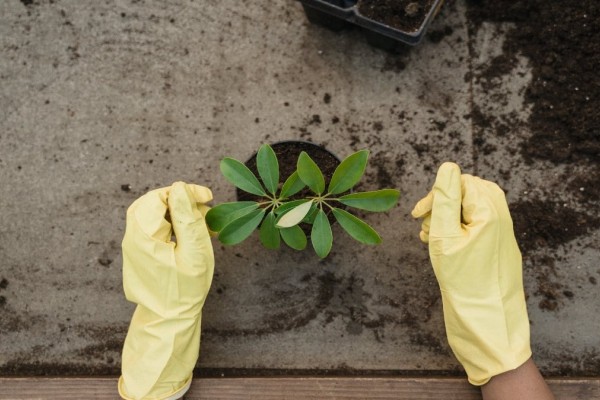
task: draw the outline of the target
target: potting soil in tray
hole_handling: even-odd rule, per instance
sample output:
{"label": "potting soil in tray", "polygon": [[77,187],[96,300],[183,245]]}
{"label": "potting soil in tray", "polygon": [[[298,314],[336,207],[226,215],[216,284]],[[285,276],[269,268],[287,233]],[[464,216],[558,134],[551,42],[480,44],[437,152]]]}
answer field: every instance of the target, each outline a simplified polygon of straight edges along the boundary
{"label": "potting soil in tray", "polygon": [[359,13],[368,18],[381,23],[406,32],[415,32],[420,28],[424,20],[428,14],[434,2],[433,0],[362,0],[358,2],[358,9]]}

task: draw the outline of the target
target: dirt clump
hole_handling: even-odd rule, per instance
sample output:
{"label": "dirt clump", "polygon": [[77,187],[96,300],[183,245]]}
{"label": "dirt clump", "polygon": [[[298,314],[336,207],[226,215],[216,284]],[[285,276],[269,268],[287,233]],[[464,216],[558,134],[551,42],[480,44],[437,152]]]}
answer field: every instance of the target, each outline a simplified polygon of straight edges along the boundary
{"label": "dirt clump", "polygon": [[599,223],[599,218],[568,208],[557,202],[537,200],[527,200],[511,204],[510,207],[515,233],[519,246],[524,253],[529,253],[541,247],[555,249],[559,246],[587,233]]}

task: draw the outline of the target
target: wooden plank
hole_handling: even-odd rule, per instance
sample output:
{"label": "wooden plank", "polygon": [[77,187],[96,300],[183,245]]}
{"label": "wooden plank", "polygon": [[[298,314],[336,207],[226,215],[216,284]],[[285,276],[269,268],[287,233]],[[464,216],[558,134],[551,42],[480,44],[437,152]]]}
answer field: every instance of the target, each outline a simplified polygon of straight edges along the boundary
{"label": "wooden plank", "polygon": [[[198,400],[202,399],[219,400],[257,399],[300,400],[324,399],[347,400],[365,399],[380,400],[405,400],[434,399],[457,400],[481,400],[480,392],[461,378],[431,378],[317,377],[304,377],[278,378],[200,378],[195,380],[184,400]],[[117,378],[0,378],[0,400],[59,400],[84,399],[113,400],[119,398],[116,388]],[[557,400],[591,400],[600,399],[600,378],[570,379],[557,378],[547,380]]]}

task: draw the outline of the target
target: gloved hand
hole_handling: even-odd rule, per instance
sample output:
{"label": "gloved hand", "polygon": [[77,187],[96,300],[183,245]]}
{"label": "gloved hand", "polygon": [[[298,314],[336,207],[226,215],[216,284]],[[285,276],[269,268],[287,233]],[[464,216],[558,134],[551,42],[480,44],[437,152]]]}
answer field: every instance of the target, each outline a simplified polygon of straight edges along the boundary
{"label": "gloved hand", "polygon": [[[184,395],[191,383],[193,369],[199,356],[201,325],[201,311],[212,281],[214,266],[213,248],[203,216],[208,208],[204,204],[212,199],[212,193],[205,187],[177,182],[173,186],[152,191],[136,200],[128,209],[126,229],[122,245],[123,253],[123,279],[126,298],[137,304],[124,345],[122,357],[122,374],[118,386],[120,395],[126,399],[178,399]],[[172,225],[165,218],[168,209]],[[174,231],[176,242],[171,241]]]}
{"label": "gloved hand", "polygon": [[441,290],[446,331],[449,343],[455,355],[466,371],[470,382],[475,385],[483,385],[493,376],[517,368],[531,357],[528,316],[523,288],[521,255],[514,235],[512,222],[503,191],[494,183],[469,175],[462,175],[458,165],[445,162],[439,169],[433,189],[428,195],[417,203],[412,212],[414,218],[424,218],[420,235],[422,241],[429,243],[429,252],[434,271]]}

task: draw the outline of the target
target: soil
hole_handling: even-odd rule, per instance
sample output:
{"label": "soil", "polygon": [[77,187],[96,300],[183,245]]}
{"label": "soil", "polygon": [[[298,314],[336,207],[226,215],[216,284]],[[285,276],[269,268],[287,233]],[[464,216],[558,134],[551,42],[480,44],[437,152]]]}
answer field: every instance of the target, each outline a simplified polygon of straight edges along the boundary
{"label": "soil", "polygon": [[537,285],[533,294],[540,297],[539,308],[551,312],[559,310],[564,303],[577,296],[576,290],[567,287],[555,269],[555,256],[549,256],[561,246],[598,228],[600,223],[596,210],[600,193],[600,101],[600,76],[596,70],[600,62],[600,3],[593,0],[568,0],[556,3],[539,0],[501,2],[490,0],[469,0],[468,5],[469,30],[472,38],[483,22],[514,23],[514,29],[509,30],[500,55],[492,60],[483,71],[475,71],[474,79],[485,89],[492,89],[499,84],[497,78],[511,73],[519,57],[526,56],[533,75],[524,98],[532,110],[528,121],[521,122],[509,115],[504,118],[488,115],[478,105],[474,105],[471,117],[477,134],[474,141],[482,156],[497,151],[487,143],[483,131],[502,136],[511,131],[528,131],[532,133],[520,148],[524,163],[531,165],[546,162],[566,166],[565,178],[542,189],[551,202],[538,197],[509,204],[516,236],[523,254],[524,265],[535,277]]}
{"label": "soil", "polygon": [[[203,327],[203,334],[205,338],[212,336],[221,338],[241,336],[259,336],[288,331],[301,328],[313,320],[330,305],[341,280],[332,273],[327,271],[319,275],[308,274],[300,280],[302,289],[294,293],[286,292],[272,293],[273,297],[270,304],[276,304],[277,309],[270,315],[266,316],[256,328],[237,327],[229,330],[215,329],[208,326]],[[297,298],[299,292],[301,292],[301,298]],[[294,307],[301,303],[303,307]]]}
{"label": "soil", "polygon": [[521,251],[528,254],[539,248],[547,248],[555,251],[558,246],[590,232],[591,227],[598,226],[600,218],[588,214],[584,212],[578,212],[554,201],[528,200],[511,204],[510,210],[513,217],[513,222],[517,240]]}
{"label": "soil", "polygon": [[432,7],[434,0],[360,0],[358,3],[358,9],[359,13],[368,18],[400,30],[406,32],[413,32],[418,31]]}
{"label": "soil", "polygon": [[600,118],[597,110],[600,100],[600,76],[597,72],[597,67],[600,63],[600,3],[594,0],[570,0],[553,3],[541,0],[524,0],[507,3],[490,0],[470,0],[469,5],[469,18],[474,29],[484,21],[509,22],[516,24],[516,29],[511,31],[503,47],[503,59],[513,59],[518,53],[527,56],[533,68],[533,79],[525,97],[534,107],[529,123],[533,135],[523,149],[523,154],[527,159],[540,158],[556,162],[595,161],[596,178],[600,153]]}
{"label": "soil", "polygon": [[[297,160],[301,152],[305,151],[319,167],[323,173],[326,184],[329,183],[335,169],[339,165],[340,161],[336,156],[323,147],[311,142],[295,141],[287,141],[270,144],[278,158],[280,173],[280,183],[284,182],[296,169]],[[253,154],[244,164],[260,179],[256,165],[256,154]],[[237,189],[237,196],[240,201],[248,199],[247,193]],[[320,116],[314,115],[311,120],[320,122]]]}
{"label": "soil", "polygon": [[511,209],[516,237],[520,248],[524,255],[525,267],[533,269],[536,285],[534,295],[540,298],[538,305],[540,309],[547,311],[556,311],[560,309],[565,300],[571,300],[576,294],[560,278],[555,266],[555,258],[545,254],[535,255],[537,249],[555,251],[562,244],[589,233],[591,229],[599,224],[600,218],[570,209],[557,202],[536,200],[529,200],[512,204]]}
{"label": "soil", "polygon": [[[203,326],[203,340],[208,341],[231,337],[264,336],[299,329],[308,324],[317,322],[324,326],[343,320],[346,325],[345,329],[339,332],[340,336],[359,336],[367,331],[379,342],[385,341],[385,330],[388,326],[401,325],[408,326],[412,332],[409,337],[410,343],[447,358],[449,350],[443,339],[438,332],[432,332],[428,322],[434,313],[440,312],[439,289],[432,285],[434,277],[429,280],[419,280],[408,292],[393,298],[377,293],[371,292],[359,274],[342,275],[335,271],[321,271],[322,264],[306,274],[295,282],[295,287],[288,292],[272,293],[272,297],[263,300],[266,308],[272,303],[277,308],[265,315],[263,320],[252,329],[241,327],[229,330],[215,329],[209,326]],[[463,373],[457,370],[442,371],[360,370],[342,364],[330,369],[228,369],[200,368],[195,372],[201,376],[265,376],[288,375],[292,376],[313,375],[352,375],[363,376],[386,375],[455,375]]]}
{"label": "soil", "polygon": [[[327,150],[323,147],[310,142],[294,141],[287,141],[270,144],[278,158],[280,173],[280,187],[290,175],[296,171],[297,160],[301,152],[305,151],[320,168],[324,176],[326,185],[328,185],[334,172],[340,161],[335,155]],[[239,201],[264,201],[262,198],[237,189],[236,193]],[[256,153],[244,163],[260,180],[256,165]],[[309,189],[305,189],[289,198],[292,200],[301,199],[314,194]],[[319,115],[312,115],[311,124],[320,124],[321,120]],[[299,224],[305,233],[309,236],[311,227],[306,224]],[[335,223],[335,219],[331,213],[327,213],[330,224]]]}
{"label": "soil", "polygon": [[[0,292],[2,292],[2,290],[7,288],[9,283],[7,279],[6,278],[2,278],[0,281]],[[4,295],[0,295],[0,309],[4,308],[5,304],[6,306],[7,301],[6,297]],[[1,324],[0,324],[1,327],[3,325]]]}

